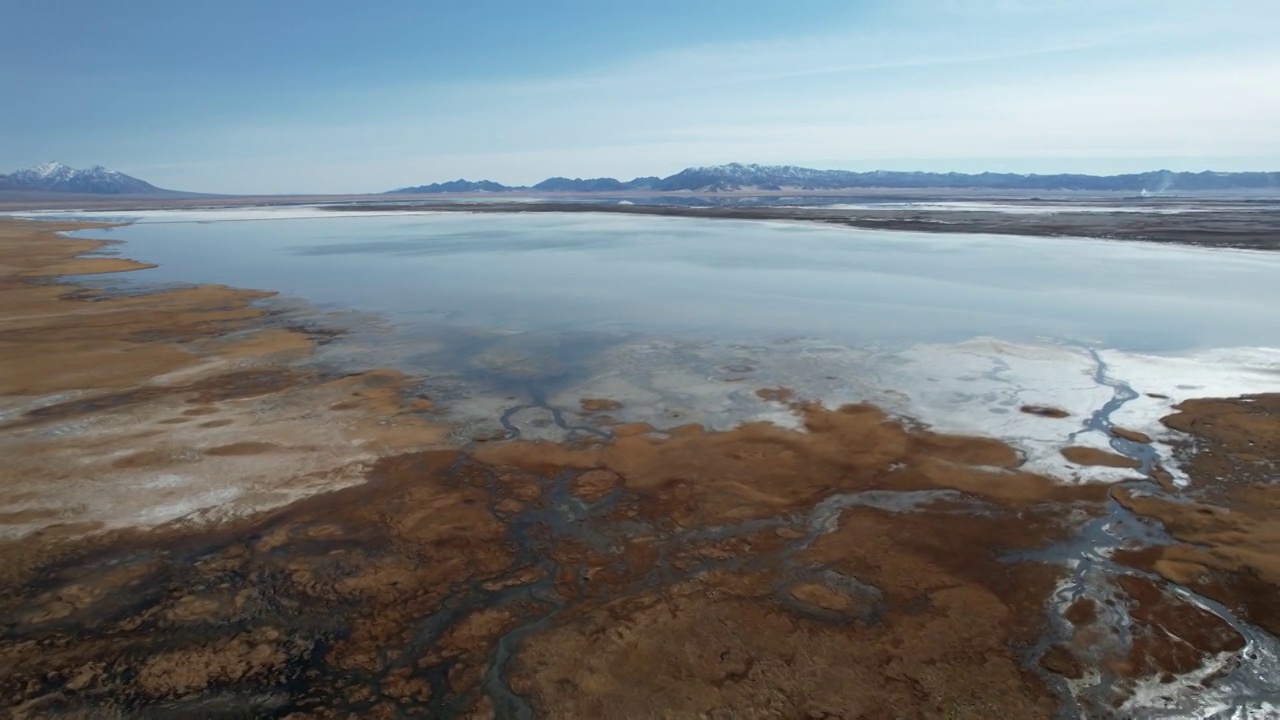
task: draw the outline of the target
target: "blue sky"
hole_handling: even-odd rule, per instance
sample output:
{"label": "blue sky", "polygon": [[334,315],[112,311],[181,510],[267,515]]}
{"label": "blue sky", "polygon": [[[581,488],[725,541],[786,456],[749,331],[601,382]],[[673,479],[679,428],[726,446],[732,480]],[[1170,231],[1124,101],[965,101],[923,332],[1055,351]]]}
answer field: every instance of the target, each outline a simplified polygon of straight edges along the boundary
{"label": "blue sky", "polygon": [[407,0],[355,3],[349,0],[180,2],[148,0],[0,0],[0,172],[55,159],[76,166],[103,164],[167,187],[214,192],[363,192],[460,177],[529,184],[548,176],[667,175],[686,166],[738,161],[865,169],[1113,173],[1153,169],[1280,170],[1280,2],[1269,0],[874,0],[631,2]]}

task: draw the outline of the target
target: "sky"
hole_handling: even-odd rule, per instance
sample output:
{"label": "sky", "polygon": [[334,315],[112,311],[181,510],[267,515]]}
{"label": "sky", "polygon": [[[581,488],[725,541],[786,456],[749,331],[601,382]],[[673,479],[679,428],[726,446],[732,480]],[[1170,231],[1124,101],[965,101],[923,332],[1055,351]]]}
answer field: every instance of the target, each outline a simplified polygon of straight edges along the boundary
{"label": "sky", "polygon": [[630,178],[735,161],[845,169],[1113,173],[1152,170],[1280,170],[1280,1],[1260,0],[726,0],[628,2],[561,0],[306,0],[179,2],[169,0],[0,0],[0,173],[54,159],[78,167],[101,164],[169,188],[220,193],[359,193],[460,178],[529,185],[549,176]]}

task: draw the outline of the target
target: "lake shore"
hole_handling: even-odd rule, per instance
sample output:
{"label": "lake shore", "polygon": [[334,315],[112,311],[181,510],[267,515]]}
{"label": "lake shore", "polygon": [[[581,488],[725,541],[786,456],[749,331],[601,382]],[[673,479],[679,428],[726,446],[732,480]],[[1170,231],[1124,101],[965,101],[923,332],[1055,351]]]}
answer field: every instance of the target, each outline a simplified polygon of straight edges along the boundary
{"label": "lake shore", "polygon": [[[607,201],[584,202],[567,199],[554,201],[504,202],[490,197],[486,202],[442,202],[418,198],[383,202],[369,201],[331,206],[333,210],[377,212],[408,211],[495,213],[608,213],[735,220],[779,220],[824,223],[864,229],[944,233],[967,233],[1065,238],[1081,237],[1256,250],[1280,250],[1280,237],[1274,230],[1280,223],[1280,209],[1269,203],[1225,209],[1172,213],[1123,211],[1124,203],[1116,203],[1114,212],[1076,212],[1070,200],[1047,203],[1015,199],[1029,208],[1051,208],[1053,212],[1023,214],[988,210],[954,210],[907,207],[890,209],[862,208],[831,208],[818,204],[810,206],[763,206],[720,204],[726,201],[710,197],[705,205]],[[698,202],[696,197],[677,198],[683,203]]]}
{"label": "lake shore", "polygon": [[0,200],[0,212],[25,211],[55,212],[70,207],[93,212],[226,209],[250,207],[283,209],[316,206],[343,212],[393,212],[414,211],[496,213],[606,213],[739,220],[780,220],[834,224],[864,229],[949,233],[997,234],[1059,238],[1083,237],[1271,251],[1280,249],[1280,237],[1273,231],[1280,223],[1280,201],[1272,194],[1214,194],[1138,197],[1122,193],[1087,194],[1045,191],[1032,197],[1006,192],[865,189],[856,191],[751,191],[702,194],[680,193],[531,193],[526,196],[489,193],[418,195],[283,196],[170,198],[79,196]]}
{"label": "lake shore", "polygon": [[[391,369],[318,370],[304,362],[329,335],[265,305],[272,293],[211,286],[119,294],[66,283],[62,275],[127,272],[148,266],[115,257],[84,257],[104,244],[53,235],[88,225],[0,220],[0,518],[1,702],[18,716],[116,712],[206,716],[391,717],[410,709],[463,717],[603,717],[658,708],[674,714],[774,712],[785,716],[1050,717],[1064,704],[1095,713],[1152,701],[1145,689],[1158,686],[1181,703],[1204,681],[1230,679],[1244,648],[1265,654],[1265,631],[1280,632],[1276,569],[1280,546],[1266,519],[1280,504],[1270,463],[1280,456],[1280,397],[1187,402],[1163,424],[1186,435],[1186,490],[1157,482],[1064,485],[1020,469],[1025,458],[998,440],[942,434],[896,422],[871,405],[822,408],[779,388],[761,388],[761,397],[800,417],[803,433],[757,422],[726,431],[611,424],[617,401],[600,397],[580,409],[610,436],[562,443],[521,441],[458,443],[413,378]],[[1090,579],[1072,575],[1082,529],[1103,521],[1147,523],[1158,518],[1169,533],[1124,536]]]}

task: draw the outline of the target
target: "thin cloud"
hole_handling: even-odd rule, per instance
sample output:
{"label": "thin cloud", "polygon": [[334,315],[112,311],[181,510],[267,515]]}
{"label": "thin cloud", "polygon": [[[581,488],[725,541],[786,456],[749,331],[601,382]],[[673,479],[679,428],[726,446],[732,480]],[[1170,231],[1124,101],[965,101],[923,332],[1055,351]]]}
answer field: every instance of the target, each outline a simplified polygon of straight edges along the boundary
{"label": "thin cloud", "polygon": [[867,166],[880,157],[902,169],[969,169],[991,157],[1026,170],[1080,169],[1098,157],[1097,171],[1140,170],[1181,158],[1188,164],[1280,164],[1280,83],[1280,51],[1271,34],[1280,29],[1280,9],[1256,3],[1124,2],[983,2],[910,0],[881,7],[878,16],[817,36],[700,45],[634,56],[628,61],[577,72],[472,82],[442,79],[368,84],[301,95],[269,113],[242,108],[237,116],[199,116],[148,135],[145,141],[168,149],[165,161],[152,163],[158,184],[233,192],[329,192],[374,191],[458,177],[527,184],[555,174],[584,176],[668,174],[688,165],[741,161]]}

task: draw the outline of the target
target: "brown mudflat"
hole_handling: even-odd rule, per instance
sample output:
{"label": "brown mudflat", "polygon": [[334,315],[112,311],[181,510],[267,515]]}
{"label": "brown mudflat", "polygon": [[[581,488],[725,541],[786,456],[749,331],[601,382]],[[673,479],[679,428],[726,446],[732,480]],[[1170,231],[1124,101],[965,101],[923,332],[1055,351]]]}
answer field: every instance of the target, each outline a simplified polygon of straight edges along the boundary
{"label": "brown mudflat", "polygon": [[623,404],[615,400],[603,398],[583,398],[580,402],[580,406],[584,412],[593,413],[617,410],[624,406]]}
{"label": "brown mudflat", "polygon": [[1061,449],[1062,456],[1074,464],[1085,466],[1095,466],[1137,469],[1142,464],[1135,459],[1126,456],[1092,447],[1076,446],[1070,446]]}
{"label": "brown mudflat", "polygon": [[1134,442],[1146,444],[1151,442],[1152,438],[1144,433],[1137,431],[1117,426],[1113,426],[1110,430],[1112,435]]}
{"label": "brown mudflat", "polygon": [[147,267],[122,258],[78,257],[103,246],[101,242],[60,238],[51,232],[72,227],[64,224],[0,221],[0,457],[0,540],[40,533],[75,535],[83,531],[156,525],[193,512],[221,516],[250,514],[316,492],[362,481],[366,465],[386,452],[441,446],[446,430],[423,419],[423,401],[404,397],[405,376],[392,370],[376,370],[332,378],[295,365],[314,350],[310,334],[278,325],[259,302],[272,294],[206,285],[141,294],[112,294],[58,282],[57,274],[118,272]]}
{"label": "brown mudflat", "polygon": [[[209,287],[119,298],[32,280],[67,271],[94,245],[53,239],[40,224],[1,222],[0,453],[15,460],[0,470],[0,706],[13,716],[288,717],[792,717],[1051,718],[1063,704],[1053,682],[1102,662],[1123,678],[1150,678],[1197,669],[1210,654],[1239,650],[1240,636],[1174,594],[1173,584],[1190,583],[1266,625],[1277,579],[1265,572],[1277,555],[1260,509],[1238,509],[1262,490],[1226,481],[1187,510],[1153,495],[1113,494],[1129,508],[1165,520],[1182,544],[1134,555],[1166,579],[1117,583],[1134,619],[1136,641],[1098,659],[1089,638],[1112,632],[1084,602],[1066,612],[1076,631],[1037,655],[1029,651],[1048,632],[1047,607],[1065,566],[1027,553],[1053,547],[1106,508],[1108,487],[1061,485],[1021,470],[1016,451],[995,440],[938,434],[896,423],[872,406],[825,408],[770,391],[802,417],[804,433],[753,423],[725,432],[615,425],[609,442],[570,444],[498,441],[453,448],[406,376],[383,369],[333,377],[299,367],[312,344],[305,332],[276,327],[256,303],[263,294]],[[1188,458],[1195,488],[1255,458],[1262,474],[1280,407],[1273,397],[1248,404],[1185,405],[1168,423],[1230,450],[1230,460]],[[213,500],[178,521],[165,520],[194,497]]]}

